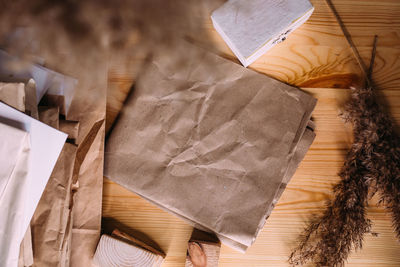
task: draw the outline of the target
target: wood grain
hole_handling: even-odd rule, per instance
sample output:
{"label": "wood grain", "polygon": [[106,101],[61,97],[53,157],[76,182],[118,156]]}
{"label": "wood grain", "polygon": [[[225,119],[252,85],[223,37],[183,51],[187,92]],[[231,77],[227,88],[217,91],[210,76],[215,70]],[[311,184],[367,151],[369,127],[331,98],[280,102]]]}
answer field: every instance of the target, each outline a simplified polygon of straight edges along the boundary
{"label": "wood grain", "polygon": [[[249,67],[254,70],[266,74],[293,85],[310,88],[304,90],[312,94],[319,100],[313,116],[316,123],[316,139],[281,198],[255,243],[246,253],[242,254],[222,245],[219,266],[225,267],[254,266],[288,266],[287,259],[291,249],[295,246],[296,239],[311,214],[321,212],[325,201],[331,197],[331,186],[339,180],[337,174],[353,138],[350,126],[345,124],[339,116],[343,105],[350,93],[349,87],[353,84],[359,84],[361,72],[341,31],[324,0],[311,0],[315,7],[315,11],[309,21],[297,30],[284,42],[276,46]],[[333,0],[335,5],[363,58],[368,64],[375,33],[379,36],[373,79],[378,84],[380,99],[387,104],[398,125],[400,124],[400,0],[364,0]],[[149,235],[168,254],[162,266],[185,266],[187,243],[190,237],[192,228],[181,220],[161,210],[120,186],[105,179],[104,184],[103,216],[113,217],[124,223]],[[376,238],[371,235],[366,236],[363,249],[351,254],[347,266],[400,266],[400,244],[396,241],[391,225],[391,218],[373,198],[368,209],[368,215],[373,223],[373,230],[379,234]],[[107,126],[111,125],[134,81],[135,65],[123,64],[116,59],[110,70],[110,85],[107,119]],[[213,28],[210,20],[205,18],[204,25],[208,36],[194,34],[193,39],[205,45],[209,45],[222,56],[236,62],[234,56]]]}
{"label": "wood grain", "polygon": [[113,266],[118,267],[157,267],[161,266],[163,258],[160,256],[138,247],[131,245],[113,237],[106,235],[102,235],[99,243],[96,250],[93,260],[94,264],[99,267],[109,267]]}

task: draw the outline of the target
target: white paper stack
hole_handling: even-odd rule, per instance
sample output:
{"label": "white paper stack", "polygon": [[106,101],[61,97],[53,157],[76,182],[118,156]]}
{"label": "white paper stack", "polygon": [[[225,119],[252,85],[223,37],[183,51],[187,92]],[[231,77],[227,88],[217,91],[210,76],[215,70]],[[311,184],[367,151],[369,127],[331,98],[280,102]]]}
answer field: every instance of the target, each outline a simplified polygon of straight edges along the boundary
{"label": "white paper stack", "polygon": [[314,9],[311,3],[307,0],[230,0],[212,13],[211,17],[215,28],[242,64],[246,67],[252,63],[258,58],[275,45],[285,40],[290,33],[304,23],[311,15]]}
{"label": "white paper stack", "polygon": [[17,266],[20,245],[38,203],[46,185],[67,137],[67,135],[38,121],[19,111],[1,102],[0,103],[0,207],[1,212],[0,221],[0,266],[12,267]]}

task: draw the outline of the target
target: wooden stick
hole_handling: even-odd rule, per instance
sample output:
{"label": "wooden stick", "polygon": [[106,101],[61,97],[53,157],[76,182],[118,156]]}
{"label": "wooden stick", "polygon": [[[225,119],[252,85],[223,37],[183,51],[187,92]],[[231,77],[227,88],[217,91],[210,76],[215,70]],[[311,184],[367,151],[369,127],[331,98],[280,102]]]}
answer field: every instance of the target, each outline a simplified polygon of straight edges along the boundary
{"label": "wooden stick", "polygon": [[353,41],[350,34],[344,24],[336,9],[333,4],[331,0],[325,0],[327,4],[330,8],[336,19],[348,43],[351,48],[354,55],[360,67],[367,82],[367,86],[371,86],[372,84],[370,79],[368,76],[368,71],[366,66],[362,59],[362,58]]}

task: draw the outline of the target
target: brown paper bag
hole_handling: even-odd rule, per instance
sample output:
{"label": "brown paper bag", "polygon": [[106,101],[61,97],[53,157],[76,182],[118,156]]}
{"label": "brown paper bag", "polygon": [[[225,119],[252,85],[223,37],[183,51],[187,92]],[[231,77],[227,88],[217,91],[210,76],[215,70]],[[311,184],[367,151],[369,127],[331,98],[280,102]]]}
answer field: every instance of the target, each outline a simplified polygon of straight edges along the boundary
{"label": "brown paper bag", "polygon": [[105,175],[109,178],[168,211],[187,220],[201,230],[215,232],[222,242],[243,252],[253,243],[281,192],[282,182],[287,183],[314,138],[311,128],[307,128],[316,100],[300,90],[245,68],[188,44],[182,44],[176,48],[176,54],[166,53],[155,54],[137,83],[135,90],[128,100],[106,144],[105,161]]}

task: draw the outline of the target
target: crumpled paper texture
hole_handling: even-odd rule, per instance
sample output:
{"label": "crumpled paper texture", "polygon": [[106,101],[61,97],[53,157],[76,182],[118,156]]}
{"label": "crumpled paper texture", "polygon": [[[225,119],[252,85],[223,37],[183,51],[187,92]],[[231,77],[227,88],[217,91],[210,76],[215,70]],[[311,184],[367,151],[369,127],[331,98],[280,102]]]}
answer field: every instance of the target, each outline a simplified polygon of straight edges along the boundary
{"label": "crumpled paper texture", "polygon": [[[45,227],[36,227],[36,231],[32,233],[34,242],[35,255],[40,255],[41,259],[34,265],[39,266],[58,266],[53,264],[59,256],[59,252],[52,251],[49,247],[53,245],[52,249],[58,248],[54,244],[54,232],[64,233],[65,238],[57,241],[62,248],[59,266],[87,266],[94,253],[100,234],[102,199],[104,143],[104,124],[106,105],[106,93],[107,79],[106,64],[97,62],[96,70],[91,70],[90,75],[79,70],[74,73],[68,73],[72,76],[79,77],[79,83],[74,94],[69,111],[65,118],[68,125],[62,124],[70,135],[70,139],[78,146],[76,159],[74,155],[69,158],[60,158],[58,162],[58,169],[53,173],[59,180],[49,182],[48,188],[53,188],[57,184],[56,190],[60,190],[60,182],[62,174],[64,179],[69,180],[68,173],[72,163],[73,188],[74,194],[70,191],[69,198],[70,212],[66,227],[64,217],[56,220],[49,220],[55,217],[54,212],[61,212],[61,201],[52,204],[49,198],[55,197],[59,200],[65,196],[54,196],[50,189],[47,190],[47,204],[36,214],[38,218],[38,224],[46,222]],[[25,81],[25,104],[19,97],[18,99],[24,106],[27,114],[37,119],[39,118],[36,94],[36,85],[33,79]],[[41,111],[41,119],[54,128],[62,127],[59,124],[58,110],[63,111],[64,101],[49,101],[51,107]],[[6,96],[0,92],[0,99],[5,102],[4,98],[14,100],[17,92],[8,93],[9,89]],[[87,249],[83,250],[78,246],[73,247],[71,242],[74,235],[74,244],[80,243],[82,247],[87,245]],[[42,246],[40,241],[49,242],[48,246]],[[79,235],[74,233],[82,229],[83,231]],[[76,253],[70,253],[76,247]],[[49,256],[47,263],[43,260]],[[69,259],[72,254],[74,259]],[[21,87],[24,83],[17,85]],[[47,233],[48,228],[51,233]]]}
{"label": "crumpled paper texture", "polygon": [[70,204],[70,200],[72,192],[72,173],[77,147],[74,145],[67,143],[64,146],[40,201],[31,222],[32,232],[33,238],[34,266],[53,266],[51,267],[61,266],[61,261],[65,244],[63,240],[67,238],[67,228],[71,213]]}
{"label": "crumpled paper texture", "polygon": [[54,170],[32,221],[32,229],[34,257],[34,266],[50,266],[69,267],[90,266],[90,261],[95,251],[96,245],[100,236],[102,199],[104,143],[104,126],[106,95],[106,75],[102,75],[104,82],[101,78],[90,86],[86,83],[81,83],[76,90],[68,113],[65,119],[60,120],[59,114],[63,106],[63,101],[44,101],[49,107],[39,107],[39,116],[42,121],[51,126],[66,131],[69,135],[69,141],[75,143],[65,145]]}
{"label": "crumpled paper texture", "polygon": [[[140,77],[133,92],[129,97],[106,143],[105,160],[105,176],[170,212],[188,221],[200,229],[216,233],[223,243],[244,252],[253,242],[281,193],[282,181],[286,184],[314,138],[311,128],[306,128],[317,100],[298,89],[237,65],[186,43],[176,46],[176,54],[155,53]],[[299,143],[307,144],[305,149],[299,149]]]}
{"label": "crumpled paper texture", "polygon": [[[104,98],[92,97],[88,95],[107,88],[94,87],[93,89],[81,89],[76,92],[77,102],[71,106],[68,118],[72,118],[76,121],[64,121],[63,124],[69,124],[73,126],[72,136],[77,146],[70,144],[66,144],[60,156],[32,221],[34,260],[34,266],[57,266],[61,267],[76,266],[90,266],[90,262],[93,255],[100,235],[101,220],[103,171],[104,138],[105,94],[96,93]],[[59,106],[55,107],[39,107],[39,116],[43,122],[54,127],[60,127],[59,112]]]}
{"label": "crumpled paper texture", "polygon": [[78,146],[73,173],[73,180],[74,190],[72,205],[72,218],[70,248],[70,258],[66,260],[66,266],[81,267],[85,267],[90,266],[92,258],[95,252],[96,246],[100,238],[102,205],[103,175],[104,150],[105,130],[106,97],[107,83],[107,67],[106,56],[98,61],[96,72],[91,74],[98,79],[85,82],[76,74],[79,82],[66,119],[79,122],[78,135],[75,142]]}

